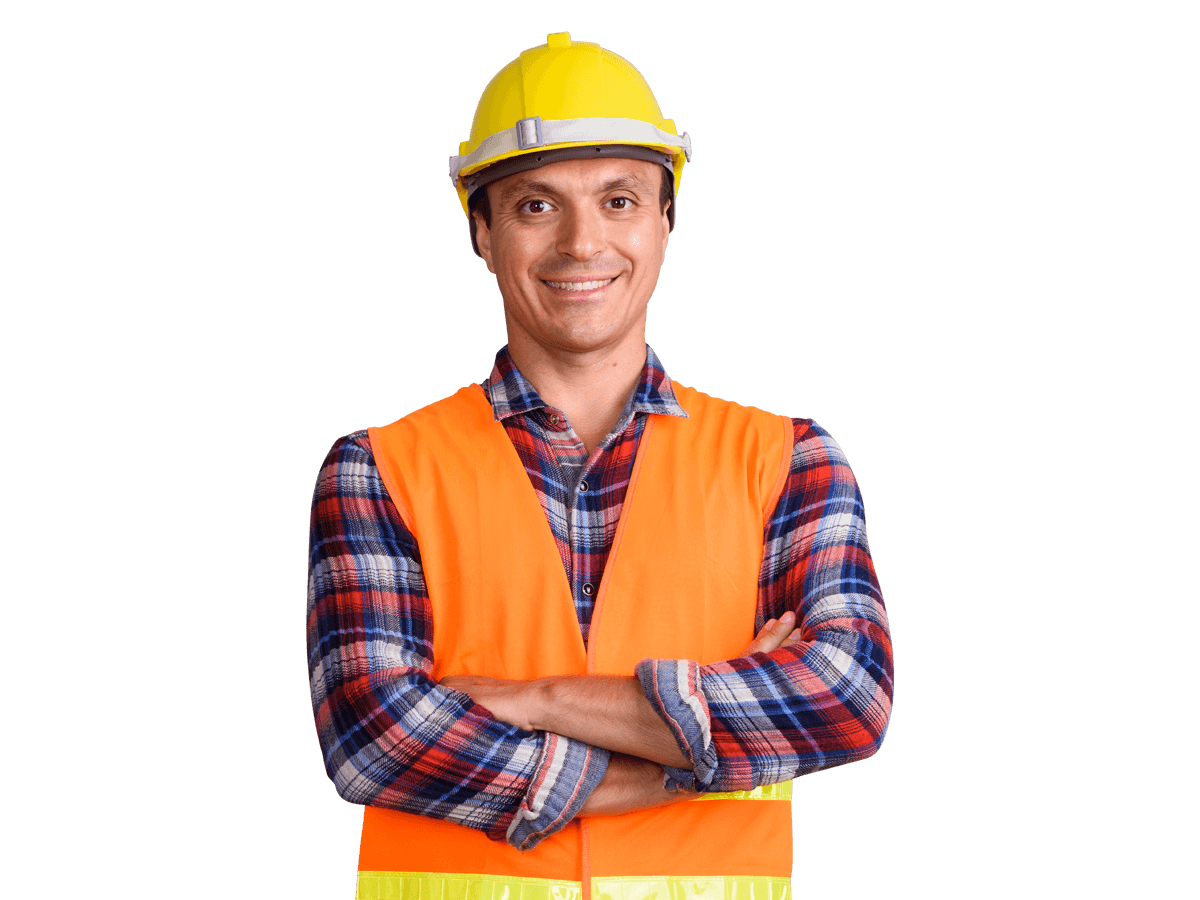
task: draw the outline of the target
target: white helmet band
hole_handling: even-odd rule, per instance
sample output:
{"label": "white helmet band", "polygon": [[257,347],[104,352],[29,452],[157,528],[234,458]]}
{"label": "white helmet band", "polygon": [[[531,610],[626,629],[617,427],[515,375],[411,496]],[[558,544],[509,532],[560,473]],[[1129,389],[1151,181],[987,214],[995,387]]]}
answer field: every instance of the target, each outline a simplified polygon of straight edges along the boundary
{"label": "white helmet band", "polygon": [[691,161],[691,140],[687,133],[677,136],[661,130],[648,122],[637,119],[621,118],[588,118],[561,120],[543,120],[537,116],[519,120],[515,126],[485,138],[475,150],[463,156],[450,157],[450,177],[455,184],[462,170],[515,151],[547,146],[556,149],[563,144],[585,144],[597,142],[674,147],[681,149],[687,161]]}

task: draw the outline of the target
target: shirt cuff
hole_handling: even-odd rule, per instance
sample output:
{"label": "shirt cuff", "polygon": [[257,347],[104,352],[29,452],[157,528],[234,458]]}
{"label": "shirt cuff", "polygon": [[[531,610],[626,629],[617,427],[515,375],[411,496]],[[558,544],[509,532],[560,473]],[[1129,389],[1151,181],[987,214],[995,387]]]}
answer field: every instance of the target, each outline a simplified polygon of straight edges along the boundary
{"label": "shirt cuff", "polygon": [[538,766],[528,790],[507,828],[506,841],[521,852],[532,849],[545,838],[563,828],[578,812],[606,772],[610,756],[609,751],[547,731]]}
{"label": "shirt cuff", "polygon": [[666,767],[665,787],[672,790],[706,791],[713,781],[717,767],[717,759],[711,736],[711,714],[706,700],[700,688],[700,666],[691,660],[661,660],[645,659],[634,668],[644,694],[655,710],[671,729],[680,750],[692,765],[691,770]]}

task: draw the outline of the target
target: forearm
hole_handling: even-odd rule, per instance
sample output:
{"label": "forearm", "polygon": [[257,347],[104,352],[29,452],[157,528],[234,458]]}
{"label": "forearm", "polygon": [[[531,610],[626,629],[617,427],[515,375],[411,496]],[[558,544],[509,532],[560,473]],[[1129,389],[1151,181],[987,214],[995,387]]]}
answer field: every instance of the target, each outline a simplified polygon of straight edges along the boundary
{"label": "forearm", "polygon": [[[565,735],[586,744],[671,767],[690,767],[688,737],[678,726],[677,709],[669,708],[660,715],[655,704],[647,699],[645,678],[592,675],[550,677],[528,681],[506,680],[466,674],[445,677],[441,684],[465,693],[500,719],[524,729]],[[789,612],[777,619],[769,619],[741,655],[748,656],[789,646],[799,638],[799,630],[794,630],[795,616]],[[678,703],[703,705],[703,698],[692,694]]]}
{"label": "forearm", "polygon": [[527,681],[504,680],[472,675],[457,675],[444,678],[442,684],[467,694],[498,719],[529,731],[551,732],[609,751],[637,757],[667,766],[684,765],[686,761],[670,728],[646,699],[635,677],[591,675],[549,677]]}
{"label": "forearm", "polygon": [[608,752],[559,735],[524,730],[494,718],[486,709],[455,692],[431,682],[424,673],[383,672],[366,681],[347,685],[319,708],[317,722],[328,773],[343,798],[351,802],[394,809],[451,822],[480,831],[525,851],[570,821],[600,781],[608,765]]}
{"label": "forearm", "polygon": [[675,734],[646,698],[639,682],[635,677],[587,675],[543,679],[539,693],[541,702],[534,704],[533,724],[535,728],[565,735],[598,747],[668,766],[687,766],[688,761],[681,751]]}
{"label": "forearm", "polygon": [[869,757],[880,747],[887,726],[891,702],[891,655],[886,633],[859,634],[826,630],[818,636],[768,653],[701,666],[689,661],[647,661],[638,671],[667,683],[662,693],[669,693],[680,679],[674,667],[682,665],[689,669],[684,680],[696,682],[705,700],[707,734],[689,718],[692,708],[678,703],[672,705],[694,761],[687,773],[677,773],[681,784],[703,791],[746,790]]}
{"label": "forearm", "polygon": [[892,690],[892,653],[885,612],[871,596],[827,595],[809,606],[801,638],[788,646],[703,666],[688,660],[644,660],[636,671],[660,713],[681,733],[691,764],[670,773],[682,786],[701,791],[744,791],[868,757],[881,746],[890,714]]}

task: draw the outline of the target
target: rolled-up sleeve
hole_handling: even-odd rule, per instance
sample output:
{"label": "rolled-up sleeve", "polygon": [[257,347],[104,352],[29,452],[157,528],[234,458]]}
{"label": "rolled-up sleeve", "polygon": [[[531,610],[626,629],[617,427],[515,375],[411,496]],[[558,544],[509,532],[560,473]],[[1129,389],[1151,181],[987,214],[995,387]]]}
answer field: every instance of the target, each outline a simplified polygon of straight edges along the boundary
{"label": "rolled-up sleeve", "polygon": [[671,728],[692,769],[667,771],[671,785],[705,792],[746,790],[868,757],[877,751],[885,736],[893,695],[893,658],[887,616],[868,547],[862,498],[847,461],[833,438],[809,419],[793,421],[795,437],[790,474],[765,531],[756,628],[790,609],[797,614],[800,641],[775,651],[703,665],[689,660],[643,660],[635,670],[647,698]]}
{"label": "rolled-up sleeve", "polygon": [[461,824],[525,850],[564,826],[576,814],[607,769],[608,752],[558,735],[525,731],[497,720],[466,695],[433,682],[432,615],[416,540],[396,510],[377,471],[365,431],[336,441],[325,461],[316,485],[311,518],[307,624],[310,683],[314,715],[327,773],[344,800],[391,808]]}

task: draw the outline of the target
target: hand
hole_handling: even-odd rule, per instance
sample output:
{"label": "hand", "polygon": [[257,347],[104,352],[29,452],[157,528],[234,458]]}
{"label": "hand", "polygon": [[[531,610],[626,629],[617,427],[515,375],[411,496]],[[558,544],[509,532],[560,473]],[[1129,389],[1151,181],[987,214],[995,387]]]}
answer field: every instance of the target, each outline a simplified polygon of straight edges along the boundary
{"label": "hand", "polygon": [[534,704],[538,697],[538,682],[492,678],[485,676],[462,674],[446,676],[439,682],[444,686],[468,694],[473,701],[483,706],[497,719],[527,731],[537,730],[532,722]]}
{"label": "hand", "polygon": [[796,620],[795,614],[790,610],[783,613],[779,620],[773,619],[766,622],[758,634],[746,647],[739,656],[746,657],[758,652],[768,652],[797,643],[800,639],[800,630],[793,627]]}

